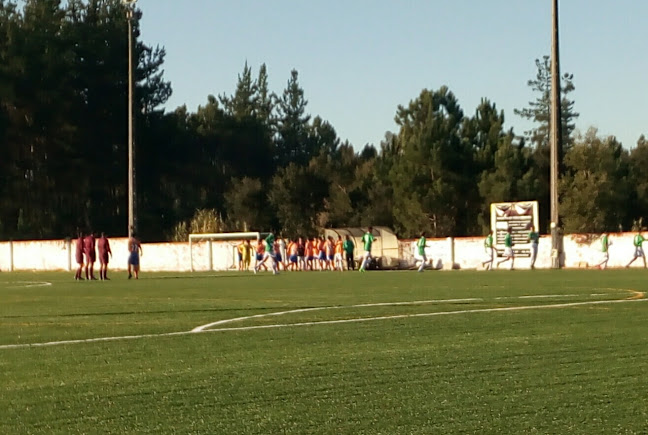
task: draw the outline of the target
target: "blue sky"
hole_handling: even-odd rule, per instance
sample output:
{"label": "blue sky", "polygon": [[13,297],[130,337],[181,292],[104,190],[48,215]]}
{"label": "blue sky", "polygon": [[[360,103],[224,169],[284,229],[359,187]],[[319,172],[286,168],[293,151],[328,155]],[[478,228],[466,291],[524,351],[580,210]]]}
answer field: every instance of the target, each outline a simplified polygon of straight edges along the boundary
{"label": "blue sky", "polygon": [[[488,98],[505,112],[506,125],[520,134],[531,125],[514,114],[512,109],[525,107],[535,96],[526,82],[536,75],[535,59],[551,52],[551,0],[227,0],[140,0],[137,5],[143,11],[142,38],[147,44],[166,46],[165,78],[171,81],[174,93],[166,107],[172,109],[185,103],[191,112],[207,101],[207,95],[231,94],[246,60],[256,74],[261,63],[267,64],[271,90],[281,94],[293,68],[298,70],[310,114],[330,121],[342,140],[348,139],[358,150],[367,143],[379,144],[386,131],[397,131],[394,117],[398,105],[416,98],[423,88],[436,89],[446,84],[457,97],[466,115],[473,114],[482,97]],[[648,134],[648,0],[562,0],[560,7],[561,71],[574,74],[576,111],[581,114],[576,127],[583,132],[594,125],[601,135],[614,135],[628,148],[634,147],[640,134]]]}

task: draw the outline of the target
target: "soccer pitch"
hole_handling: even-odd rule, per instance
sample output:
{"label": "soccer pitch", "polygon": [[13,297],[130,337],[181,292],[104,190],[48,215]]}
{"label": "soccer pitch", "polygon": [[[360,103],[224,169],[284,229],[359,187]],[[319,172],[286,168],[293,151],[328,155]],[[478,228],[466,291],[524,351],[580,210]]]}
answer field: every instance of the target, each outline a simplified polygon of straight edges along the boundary
{"label": "soccer pitch", "polygon": [[144,274],[138,282],[113,273],[111,281],[73,282],[69,273],[0,273],[0,433],[199,433],[234,434],[321,433],[325,434],[538,433],[644,433],[648,427],[646,388],[648,376],[648,272],[644,270],[475,272],[320,272],[269,274]]}

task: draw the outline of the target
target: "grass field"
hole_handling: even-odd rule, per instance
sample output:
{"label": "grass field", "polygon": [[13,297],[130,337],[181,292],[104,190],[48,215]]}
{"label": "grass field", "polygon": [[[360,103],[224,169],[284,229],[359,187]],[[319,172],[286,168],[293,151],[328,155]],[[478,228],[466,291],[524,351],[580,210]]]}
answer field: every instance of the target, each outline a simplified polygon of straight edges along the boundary
{"label": "grass field", "polygon": [[144,274],[138,282],[114,274],[110,282],[73,282],[68,273],[0,273],[0,434],[81,433],[349,434],[540,433],[545,434],[648,433],[648,303],[648,272],[641,270],[597,271],[537,271],[503,272],[405,272],[244,274]]}

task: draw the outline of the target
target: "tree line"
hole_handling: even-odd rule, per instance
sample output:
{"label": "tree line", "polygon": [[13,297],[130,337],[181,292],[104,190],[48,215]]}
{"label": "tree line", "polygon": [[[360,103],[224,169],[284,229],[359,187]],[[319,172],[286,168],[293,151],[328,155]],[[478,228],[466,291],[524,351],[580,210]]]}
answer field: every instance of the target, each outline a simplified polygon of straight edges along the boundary
{"label": "tree line", "polygon": [[[144,240],[182,239],[193,230],[227,231],[270,230],[288,235],[312,235],[327,227],[386,225],[405,238],[424,232],[433,237],[483,234],[489,224],[490,203],[504,201],[539,200],[542,232],[548,229],[549,201],[549,117],[550,70],[547,56],[536,60],[537,76],[528,82],[537,98],[514,114],[532,120],[534,129],[520,134],[504,127],[504,113],[485,97],[472,114],[465,113],[450,88],[424,89],[409,102],[395,108],[396,132],[388,132],[380,143],[357,147],[339,138],[333,126],[321,117],[309,115],[307,96],[294,69],[280,92],[272,92],[265,63],[255,70],[245,63],[233,94],[209,95],[194,113],[183,106],[168,112],[162,109],[173,89],[162,73],[166,49],[145,44],[139,36],[140,11],[136,11],[134,22],[136,67],[135,75],[137,231]],[[0,0],[0,239],[71,237],[79,229],[125,235],[127,228],[127,136],[128,92],[127,25],[124,7],[119,0],[27,0],[23,2]],[[573,75],[562,75],[563,144],[560,190],[561,218],[566,233],[629,230],[648,214],[648,144],[643,135],[630,151],[613,137],[601,137],[594,128],[575,136],[574,122],[578,116],[568,94],[574,90]]]}

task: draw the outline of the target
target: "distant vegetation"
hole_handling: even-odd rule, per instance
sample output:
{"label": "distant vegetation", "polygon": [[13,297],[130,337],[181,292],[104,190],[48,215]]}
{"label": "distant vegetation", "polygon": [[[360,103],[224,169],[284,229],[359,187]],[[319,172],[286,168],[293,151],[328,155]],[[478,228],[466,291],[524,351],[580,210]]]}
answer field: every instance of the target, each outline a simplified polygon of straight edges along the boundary
{"label": "distant vegetation", "polygon": [[[548,230],[548,152],[549,74],[547,57],[537,60],[538,76],[528,82],[538,97],[515,114],[533,120],[535,128],[523,134],[504,129],[504,113],[485,97],[472,114],[466,114],[449,88],[425,89],[394,111],[399,131],[386,134],[381,144],[353,144],[340,140],[330,122],[308,113],[308,102],[297,71],[292,71],[283,91],[272,92],[265,63],[256,71],[245,63],[233,95],[208,96],[194,114],[184,106],[166,114],[161,108],[171,95],[172,85],[163,76],[165,49],[144,44],[139,37],[139,11],[135,17],[136,51],[136,179],[138,232],[144,240],[170,239],[187,230],[197,210],[212,210],[222,230],[272,230],[290,235],[315,233],[326,227],[373,225],[391,226],[404,238],[425,231],[431,236],[482,234],[487,226],[490,202],[539,199],[542,231]],[[127,227],[127,32],[125,12],[119,0],[29,0],[19,3],[0,0],[0,238],[58,238],[72,235],[79,229],[92,229],[114,235],[124,235]],[[574,88],[572,75],[563,75],[563,128],[565,144],[560,192],[563,226],[568,233],[626,229],[648,214],[648,145],[643,135],[631,152],[612,137],[600,137],[594,129],[574,137],[575,103],[567,97]]]}

